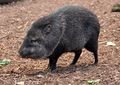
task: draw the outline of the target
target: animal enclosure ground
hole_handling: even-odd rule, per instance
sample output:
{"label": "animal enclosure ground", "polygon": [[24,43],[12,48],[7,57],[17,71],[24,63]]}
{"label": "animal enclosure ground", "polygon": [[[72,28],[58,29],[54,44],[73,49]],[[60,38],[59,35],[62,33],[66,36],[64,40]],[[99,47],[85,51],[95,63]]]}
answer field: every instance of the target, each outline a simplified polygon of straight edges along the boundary
{"label": "animal enclosure ground", "polygon": [[[0,59],[5,59],[3,58],[11,59],[11,63],[8,65],[2,68],[0,68],[0,85],[15,85],[17,81],[18,82],[22,81],[25,82],[25,85],[89,85],[85,82],[88,80],[94,79],[92,80],[100,79],[100,82],[95,85],[120,85],[120,13],[118,12],[111,12],[112,6],[116,3],[120,3],[120,1],[118,0],[23,0],[23,1],[15,3],[13,3],[9,5],[0,6]],[[99,62],[97,66],[93,66],[91,65],[94,59],[90,52],[83,50],[83,52],[79,60],[75,66],[69,66],[73,58],[74,54],[72,53],[66,53],[61,56],[57,64],[58,64],[58,72],[53,74],[49,72],[47,72],[46,67],[47,69],[48,60],[41,60],[23,59],[19,57],[18,50],[22,42],[26,32],[30,26],[33,21],[48,14],[57,9],[63,6],[68,4],[73,5],[78,5],[83,6],[91,10],[98,16],[100,23],[101,27],[101,31],[99,39]],[[106,46],[107,41],[108,42],[110,41],[116,44],[115,46]]]}

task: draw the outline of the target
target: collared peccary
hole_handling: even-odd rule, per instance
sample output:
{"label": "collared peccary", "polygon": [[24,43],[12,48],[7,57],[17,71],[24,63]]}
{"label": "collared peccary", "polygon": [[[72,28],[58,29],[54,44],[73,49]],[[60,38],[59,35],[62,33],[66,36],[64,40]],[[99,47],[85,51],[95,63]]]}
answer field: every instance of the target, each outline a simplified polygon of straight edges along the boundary
{"label": "collared peccary", "polygon": [[92,12],[85,8],[77,6],[66,6],[62,8],[61,8],[53,13],[52,13],[47,16],[42,17],[44,18],[39,19],[33,23],[31,27],[28,31],[23,43],[19,51],[20,55],[24,58],[31,58],[35,59],[42,58],[49,58],[49,64],[48,66],[51,71],[55,70],[57,61],[61,54],[65,52],[74,52],[75,54],[75,56],[71,64],[72,65],[74,65],[77,61],[81,53],[83,48],[86,48],[88,51],[93,52],[95,60],[94,64],[97,64],[98,62],[98,51],[97,53],[98,47],[98,38],[100,30],[100,26],[97,18],[95,14],[92,13]]}

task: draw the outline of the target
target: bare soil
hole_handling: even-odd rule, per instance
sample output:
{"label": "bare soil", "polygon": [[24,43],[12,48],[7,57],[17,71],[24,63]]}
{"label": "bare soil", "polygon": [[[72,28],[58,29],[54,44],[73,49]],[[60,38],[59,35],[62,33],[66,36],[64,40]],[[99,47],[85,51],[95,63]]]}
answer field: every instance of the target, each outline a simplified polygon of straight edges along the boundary
{"label": "bare soil", "polygon": [[[16,82],[20,82],[21,81],[25,82],[25,85],[89,85],[85,82],[88,80],[94,79],[92,80],[100,79],[100,82],[95,85],[120,85],[120,12],[111,12],[111,10],[112,6],[116,3],[120,3],[120,0],[24,0],[16,3],[12,3],[8,5],[6,5],[0,6],[0,59],[5,59],[3,58],[11,59],[11,64],[8,65],[2,68],[0,68],[0,85],[16,85]],[[44,16],[61,7],[65,5],[76,5],[83,6],[89,9],[95,13],[98,17],[101,25],[101,31],[99,39],[99,62],[97,66],[95,66],[91,65],[94,59],[92,54],[84,49],[83,52],[76,65],[70,67],[69,65],[73,59],[74,53],[66,53],[61,56],[57,64],[58,64],[58,72],[54,73],[51,73],[46,70],[48,62],[48,60],[41,60],[23,59],[19,57],[18,51],[21,44],[26,33],[33,21]],[[106,46],[107,41],[115,42],[116,46]]]}

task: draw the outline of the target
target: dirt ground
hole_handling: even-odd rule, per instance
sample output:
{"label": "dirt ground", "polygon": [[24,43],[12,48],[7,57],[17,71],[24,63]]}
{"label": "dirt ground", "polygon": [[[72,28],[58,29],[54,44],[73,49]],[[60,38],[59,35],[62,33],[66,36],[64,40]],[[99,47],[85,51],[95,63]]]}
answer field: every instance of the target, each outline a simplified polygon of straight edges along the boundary
{"label": "dirt ground", "polygon": [[[85,82],[88,80],[94,79],[93,80],[99,79],[101,81],[95,85],[120,85],[120,13],[112,13],[111,10],[112,6],[116,3],[120,3],[120,0],[23,0],[23,1],[2,6],[0,6],[0,59],[5,59],[3,58],[11,59],[11,64],[8,65],[2,68],[0,68],[0,85],[16,85],[16,82],[20,82],[21,81],[25,82],[25,85],[89,85]],[[39,18],[44,16],[61,7],[65,5],[78,5],[83,6],[89,9],[95,13],[98,17],[101,25],[101,31],[99,39],[99,62],[97,66],[93,66],[91,65],[94,59],[90,52],[83,50],[83,52],[76,65],[77,66],[70,67],[69,65],[73,58],[74,54],[72,53],[66,53],[61,56],[57,64],[58,66],[58,71],[57,73],[53,73],[47,72],[46,67],[47,69],[48,60],[41,60],[23,59],[19,57],[18,50],[22,42],[26,32],[30,26],[32,22]],[[117,45],[113,46],[106,46],[106,43],[110,41],[113,42]]]}

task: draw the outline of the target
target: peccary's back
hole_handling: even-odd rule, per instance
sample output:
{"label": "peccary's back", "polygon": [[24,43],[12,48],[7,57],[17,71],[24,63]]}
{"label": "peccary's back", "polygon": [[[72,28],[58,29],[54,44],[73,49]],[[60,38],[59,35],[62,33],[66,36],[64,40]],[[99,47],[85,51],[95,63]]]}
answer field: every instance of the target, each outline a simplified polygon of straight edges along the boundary
{"label": "peccary's back", "polygon": [[59,12],[56,12],[56,15],[62,14],[63,17],[64,15],[65,21],[65,32],[62,39],[61,43],[64,45],[66,50],[70,51],[76,49],[80,49],[84,47],[87,42],[91,39],[95,40],[96,42],[98,39],[99,32],[100,30],[100,26],[97,18],[95,14],[94,14],[90,11],[84,8],[76,6],[68,6],[63,8],[57,11]]}

